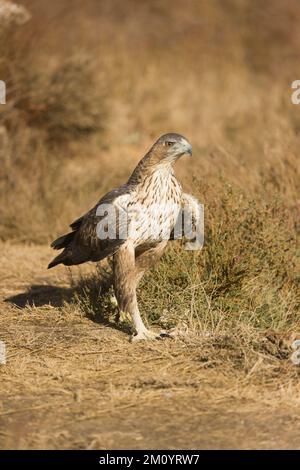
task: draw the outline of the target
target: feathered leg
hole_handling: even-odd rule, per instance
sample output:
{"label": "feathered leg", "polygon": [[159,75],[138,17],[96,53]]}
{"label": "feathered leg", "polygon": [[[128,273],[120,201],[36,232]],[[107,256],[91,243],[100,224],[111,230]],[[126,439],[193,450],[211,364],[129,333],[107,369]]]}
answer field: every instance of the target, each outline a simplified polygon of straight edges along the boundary
{"label": "feathered leg", "polygon": [[134,341],[144,339],[153,339],[160,338],[160,335],[147,329],[142,320],[137,303],[136,288],[144,273],[162,254],[162,247],[158,250],[154,248],[142,253],[136,255],[133,245],[127,241],[118,251],[114,256],[114,260],[113,264],[114,270],[114,289],[119,308],[123,312],[129,313],[132,319],[134,328],[136,334],[132,338]]}

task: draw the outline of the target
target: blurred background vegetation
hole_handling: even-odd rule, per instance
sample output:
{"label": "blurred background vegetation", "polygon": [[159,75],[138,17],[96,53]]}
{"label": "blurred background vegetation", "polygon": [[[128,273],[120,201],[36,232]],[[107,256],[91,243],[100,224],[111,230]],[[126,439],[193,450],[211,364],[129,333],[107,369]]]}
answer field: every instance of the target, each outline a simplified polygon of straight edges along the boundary
{"label": "blurred background vegetation", "polygon": [[297,155],[300,124],[300,109],[291,103],[291,82],[298,78],[300,4],[295,0],[266,0],[186,0],[106,0],[70,1],[23,0],[22,4],[32,16],[22,24],[2,23],[0,38],[1,43],[0,76],[7,84],[7,104],[0,107],[1,202],[0,206],[1,238],[45,242],[65,228],[68,222],[92,205],[103,192],[126,179],[136,162],[156,137],[165,132],[176,131],[185,134],[192,142],[195,150],[193,163],[180,162],[178,172],[184,180],[191,175],[212,183],[220,174],[249,191],[261,188],[272,201],[275,190],[285,196],[285,202],[299,217],[299,194],[295,191],[299,180],[299,167]]}
{"label": "blurred background vegetation", "polygon": [[[235,320],[236,311],[248,311],[255,327],[260,311],[266,320],[262,325],[278,327],[283,317],[288,325],[299,307],[299,249],[297,242],[300,227],[299,160],[300,126],[300,108],[291,103],[291,82],[299,78],[300,34],[300,3],[295,0],[117,0],[21,0],[30,15],[24,22],[9,21],[0,27],[0,78],[7,83],[7,104],[0,107],[0,238],[4,240],[44,243],[66,230],[67,225],[91,207],[103,193],[125,181],[140,158],[159,135],[172,131],[184,134],[191,140],[194,150],[192,164],[184,159],[178,163],[177,172],[184,186],[198,196],[206,210],[206,244],[203,252],[183,269],[181,265],[187,255],[176,248],[164,259],[157,284],[154,270],[152,287],[176,285],[176,292],[186,303],[187,278],[174,275],[183,271],[191,276],[195,285],[202,279],[205,287],[197,290],[199,305],[209,305],[210,322],[216,322],[213,312],[230,310]],[[176,282],[165,274],[171,265]]]}

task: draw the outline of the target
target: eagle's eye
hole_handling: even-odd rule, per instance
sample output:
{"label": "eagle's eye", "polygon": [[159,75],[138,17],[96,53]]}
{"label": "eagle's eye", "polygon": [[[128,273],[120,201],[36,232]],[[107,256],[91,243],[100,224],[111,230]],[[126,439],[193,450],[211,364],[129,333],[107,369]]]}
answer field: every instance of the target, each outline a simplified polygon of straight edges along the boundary
{"label": "eagle's eye", "polygon": [[168,148],[169,147],[173,146],[175,142],[171,141],[166,141],[165,144]]}

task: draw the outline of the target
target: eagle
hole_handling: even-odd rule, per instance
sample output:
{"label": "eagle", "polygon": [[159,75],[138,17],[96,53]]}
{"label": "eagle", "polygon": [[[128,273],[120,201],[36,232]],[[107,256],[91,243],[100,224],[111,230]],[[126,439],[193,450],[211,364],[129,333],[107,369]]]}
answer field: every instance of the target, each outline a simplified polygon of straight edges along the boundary
{"label": "eagle", "polygon": [[183,192],[182,188],[174,173],[174,163],[184,155],[192,155],[192,146],[184,136],[176,133],[168,133],[160,137],[140,161],[126,183],[104,195],[93,208],[70,225],[72,231],[56,239],[50,246],[56,250],[64,249],[61,253],[53,259],[48,268],[61,264],[68,266],[81,264],[89,261],[98,262],[107,257],[113,256],[113,287],[119,310],[131,318],[133,326],[132,341],[157,339],[167,336],[165,332],[156,333],[146,327],[140,315],[136,292],[139,283],[145,272],[155,264],[163,254],[169,240],[180,238],[186,218],[191,219],[192,229],[188,231],[188,249],[195,249],[189,245],[194,241],[197,247],[202,244],[202,225],[200,231],[200,238],[195,235],[203,213],[202,206],[196,198]]}

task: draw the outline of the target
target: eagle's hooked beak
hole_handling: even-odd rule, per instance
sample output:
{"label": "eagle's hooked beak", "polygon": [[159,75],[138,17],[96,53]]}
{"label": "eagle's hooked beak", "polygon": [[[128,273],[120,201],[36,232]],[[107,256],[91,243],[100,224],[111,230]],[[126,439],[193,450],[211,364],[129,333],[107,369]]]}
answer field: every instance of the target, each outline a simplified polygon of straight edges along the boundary
{"label": "eagle's hooked beak", "polygon": [[187,149],[187,152],[185,152],[191,156],[192,156],[192,147],[190,144]]}
{"label": "eagle's hooked beak", "polygon": [[192,156],[192,147],[190,143],[186,142],[183,146],[184,153],[189,155]]}
{"label": "eagle's hooked beak", "polygon": [[181,138],[181,139],[178,146],[178,150],[180,150],[181,155],[187,154],[191,156],[192,154],[192,147],[190,143],[187,139],[183,138]]}

